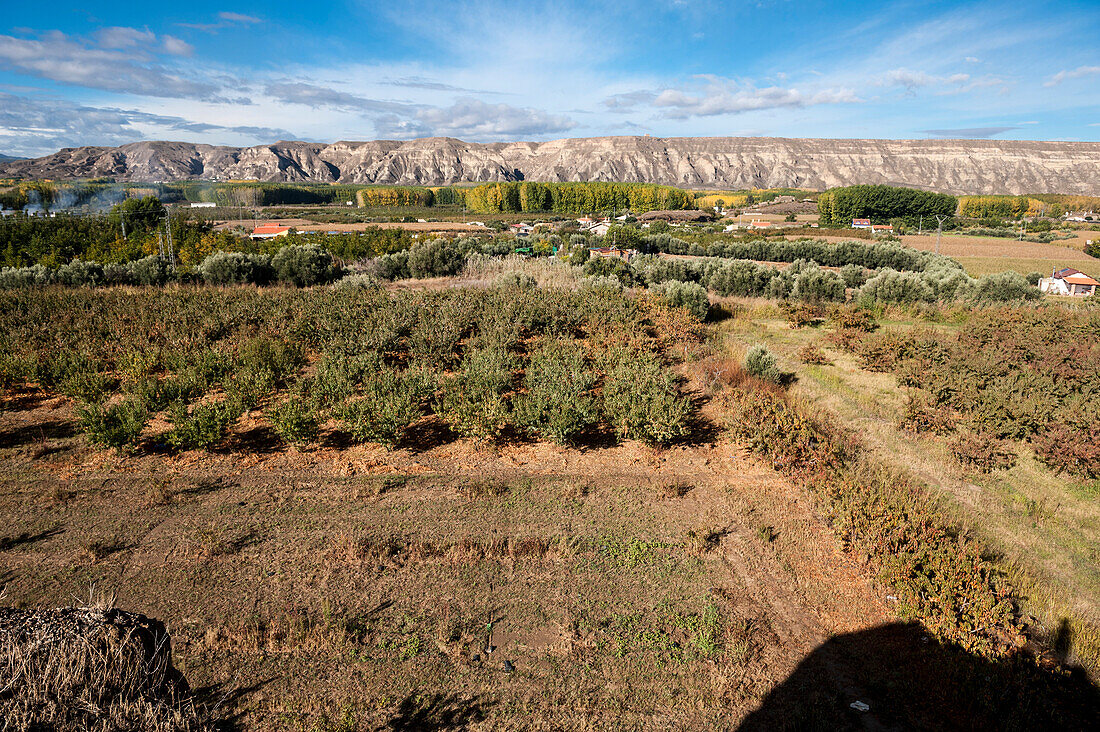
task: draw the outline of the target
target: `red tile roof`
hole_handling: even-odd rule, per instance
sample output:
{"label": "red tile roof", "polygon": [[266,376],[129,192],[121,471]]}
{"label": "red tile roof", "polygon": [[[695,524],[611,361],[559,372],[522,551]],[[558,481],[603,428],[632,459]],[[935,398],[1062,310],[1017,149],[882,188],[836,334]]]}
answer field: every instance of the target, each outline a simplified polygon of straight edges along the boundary
{"label": "red tile roof", "polygon": [[273,234],[291,230],[289,226],[274,224],[262,224],[264,225],[259,225],[254,229],[253,234]]}
{"label": "red tile roof", "polygon": [[1085,285],[1100,286],[1098,282],[1092,278],[1080,272],[1066,276],[1062,279],[1070,284],[1081,285]]}

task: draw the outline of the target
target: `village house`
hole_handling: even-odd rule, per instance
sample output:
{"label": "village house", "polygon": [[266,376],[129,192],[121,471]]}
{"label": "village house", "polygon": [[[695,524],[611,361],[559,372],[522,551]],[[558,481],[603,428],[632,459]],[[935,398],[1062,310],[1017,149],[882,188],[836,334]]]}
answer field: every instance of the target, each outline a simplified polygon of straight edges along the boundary
{"label": "village house", "polygon": [[1051,278],[1044,278],[1039,281],[1039,288],[1041,292],[1048,294],[1070,296],[1093,296],[1100,285],[1096,280],[1073,268],[1066,268],[1053,272]]}
{"label": "village house", "polygon": [[851,228],[858,229],[862,229],[871,228],[872,224],[870,219],[853,219],[852,221]]}
{"label": "village house", "polygon": [[291,227],[277,224],[262,224],[256,227],[249,237],[254,240],[259,240],[272,239],[289,235],[292,231]]}
{"label": "village house", "polygon": [[872,225],[871,227],[872,233],[881,233],[892,234],[894,230],[891,225]]}
{"label": "village house", "polygon": [[1091,211],[1080,211],[1076,212],[1067,212],[1064,217],[1065,220],[1071,222],[1091,222],[1100,221],[1100,215],[1097,214]]}
{"label": "village house", "polygon": [[610,221],[606,220],[582,226],[582,230],[583,230],[597,237],[603,237],[607,235],[611,227]]}
{"label": "village house", "polygon": [[613,247],[607,247],[589,248],[590,257],[609,258],[617,258],[625,261],[629,261],[638,255],[638,251],[634,249],[625,249]]}

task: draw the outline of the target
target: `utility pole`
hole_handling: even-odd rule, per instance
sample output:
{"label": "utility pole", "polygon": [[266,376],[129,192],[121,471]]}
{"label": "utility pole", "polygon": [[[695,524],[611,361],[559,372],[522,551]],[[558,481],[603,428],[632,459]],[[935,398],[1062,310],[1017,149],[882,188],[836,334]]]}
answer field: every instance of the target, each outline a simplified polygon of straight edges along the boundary
{"label": "utility pole", "polygon": [[171,265],[175,268],[175,264],[174,248],[171,229],[170,218],[170,213],[165,215],[165,228],[167,235],[167,257]]}
{"label": "utility pole", "polygon": [[923,221],[923,215],[921,215],[920,218],[919,222],[918,235],[922,235]]}
{"label": "utility pole", "polygon": [[938,223],[936,244],[935,251],[936,255],[940,253],[940,247],[942,232],[942,224],[946,217],[939,214],[935,214]]}

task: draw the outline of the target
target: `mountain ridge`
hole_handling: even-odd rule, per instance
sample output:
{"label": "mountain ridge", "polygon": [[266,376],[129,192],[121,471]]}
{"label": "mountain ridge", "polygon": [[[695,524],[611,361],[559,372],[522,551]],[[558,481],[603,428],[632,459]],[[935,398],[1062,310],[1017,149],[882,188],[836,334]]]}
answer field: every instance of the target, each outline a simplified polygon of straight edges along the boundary
{"label": "mountain ridge", "polygon": [[471,143],[453,138],[424,138],[413,140],[338,141],[331,143],[288,141],[245,147],[166,141],[143,141],[115,147],[91,146],[68,148],[40,158],[0,162],[0,177],[69,179],[103,177],[130,182],[197,180],[242,180],[403,185],[439,185],[519,180],[648,182],[692,188],[729,189],[791,187],[821,189],[858,183],[885,183],[958,194],[1053,193],[1100,195],[1100,142],[969,140],[898,140],[746,137],[679,137],[621,136],[514,142]]}

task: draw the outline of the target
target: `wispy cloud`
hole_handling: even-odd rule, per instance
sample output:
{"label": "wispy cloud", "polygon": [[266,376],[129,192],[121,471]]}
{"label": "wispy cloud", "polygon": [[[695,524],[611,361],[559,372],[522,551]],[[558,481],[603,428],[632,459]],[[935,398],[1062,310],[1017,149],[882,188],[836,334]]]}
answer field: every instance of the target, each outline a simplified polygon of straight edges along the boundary
{"label": "wispy cloud", "polygon": [[367,112],[409,114],[415,113],[420,107],[412,104],[372,99],[322,86],[301,82],[284,81],[268,84],[264,90],[266,94],[281,102],[315,107],[320,106],[346,110],[355,110]]}
{"label": "wispy cloud", "polygon": [[948,129],[938,129],[922,130],[923,133],[937,138],[958,139],[987,139],[1006,132],[1020,128],[1013,126],[993,126],[989,127],[983,127]]}
{"label": "wispy cloud", "polygon": [[632,113],[640,106],[648,106],[659,110],[662,117],[669,119],[680,119],[737,114],[746,112],[785,108],[798,108],[826,104],[854,104],[862,101],[851,88],[831,88],[803,91],[793,87],[773,86],[758,88],[750,82],[732,80],[712,75],[701,75],[696,80],[703,82],[703,89],[695,90],[698,84],[657,90],[639,90],[611,95],[602,100],[602,105],[613,113]]}
{"label": "wispy cloud", "polygon": [[660,93],[654,101],[653,106],[665,109],[664,116],[675,119],[681,119],[693,116],[708,116],[739,113],[751,111],[793,107],[798,108],[826,104],[854,104],[862,101],[851,89],[829,89],[807,94],[793,88],[773,87],[759,89],[748,87],[735,90],[713,90],[698,96],[692,96],[678,90],[666,90]]}
{"label": "wispy cloud", "polygon": [[255,25],[263,23],[263,19],[257,17],[234,12],[225,11],[217,13],[217,22],[207,23],[177,23],[178,26],[197,30],[208,33],[215,33],[219,30],[233,26],[244,26]]}
{"label": "wispy cloud", "polygon": [[961,86],[970,80],[970,75],[965,73],[956,73],[944,76],[931,74],[921,71],[916,71],[904,68],[899,68],[887,72],[880,77],[876,83],[881,86],[897,86],[905,88],[909,93],[913,93],[918,89],[933,86]]}
{"label": "wispy cloud", "polygon": [[402,137],[433,137],[437,136],[456,137],[473,140],[491,140],[521,136],[538,137],[565,132],[577,126],[576,122],[566,116],[551,114],[539,109],[514,107],[506,104],[488,104],[477,99],[465,98],[446,108],[429,107],[418,110],[412,119],[401,119],[395,115],[378,119],[377,128],[383,136]]}
{"label": "wispy cloud", "polygon": [[1047,87],[1053,87],[1067,80],[1081,78],[1100,74],[1100,66],[1080,66],[1072,70],[1062,70],[1050,77],[1043,85]]}

